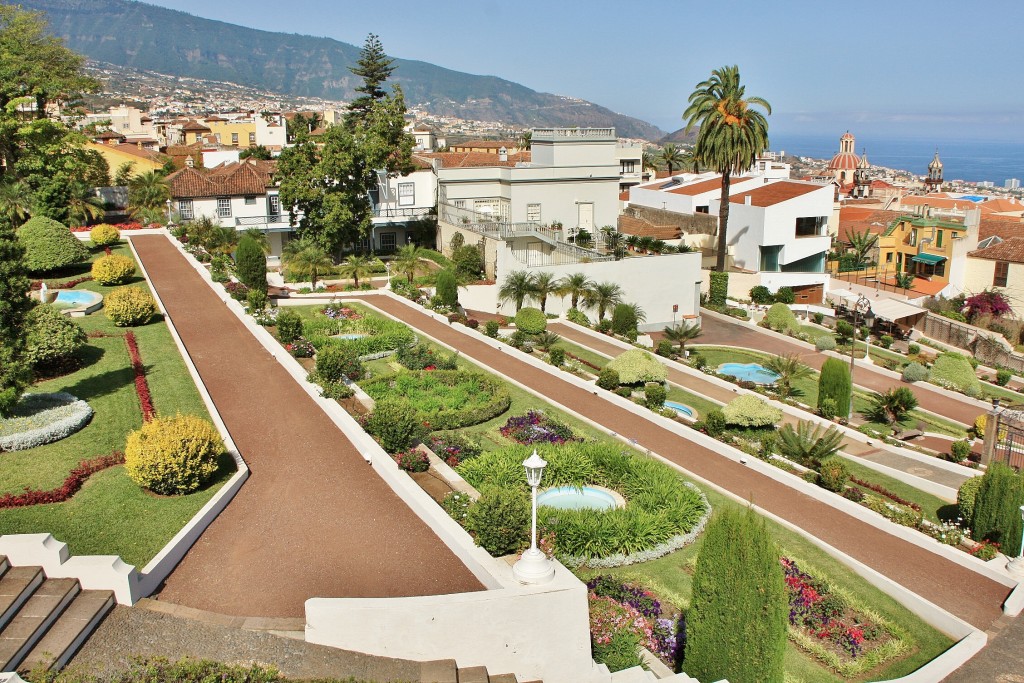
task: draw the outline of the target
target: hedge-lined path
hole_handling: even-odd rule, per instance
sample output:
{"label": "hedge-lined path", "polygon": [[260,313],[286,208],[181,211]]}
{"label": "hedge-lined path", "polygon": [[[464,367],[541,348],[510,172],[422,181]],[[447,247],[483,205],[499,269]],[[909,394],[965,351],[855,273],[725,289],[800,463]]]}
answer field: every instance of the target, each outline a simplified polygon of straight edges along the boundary
{"label": "hedge-lined path", "polygon": [[230,311],[164,235],[131,237],[132,242],[236,445],[252,474],[226,510],[214,521],[168,579],[158,599],[230,615],[278,617],[304,617],[304,601],[311,597],[371,597],[443,594],[483,589],[474,576],[373,470],[350,441]]}
{"label": "hedge-lined path", "polygon": [[636,441],[639,447],[654,451],[691,472],[784,519],[979,628],[985,628],[1002,614],[1001,607],[1010,589],[937,554],[896,537],[719,454],[608,401],[549,372],[518,359],[499,342],[483,340],[460,331],[388,296],[370,295],[359,299],[401,320],[527,388],[608,429]]}
{"label": "hedge-lined path", "polygon": [[[844,453],[849,456],[874,462],[956,489],[969,477],[968,473],[962,475],[940,468],[932,468],[921,462],[887,449],[881,449],[844,436]],[[714,399],[722,403],[727,403],[736,397],[738,393],[701,378],[693,376],[667,365],[669,381],[699,395]],[[624,351],[620,346],[593,336],[568,325],[556,322],[548,325],[548,329],[557,333],[564,339],[604,356],[613,358]],[[784,416],[783,422],[792,424],[799,423],[799,419],[787,412]],[[941,447],[948,451],[950,441],[945,441]],[[930,442],[921,445],[929,446]]]}

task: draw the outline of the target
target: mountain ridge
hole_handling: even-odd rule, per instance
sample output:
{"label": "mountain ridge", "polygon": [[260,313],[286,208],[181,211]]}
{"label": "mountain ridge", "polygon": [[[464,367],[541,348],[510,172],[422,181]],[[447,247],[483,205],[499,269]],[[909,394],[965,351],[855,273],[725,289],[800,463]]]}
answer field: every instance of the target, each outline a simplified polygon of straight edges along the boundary
{"label": "mountain ridge", "polygon": [[[54,34],[64,39],[68,47],[96,61],[179,76],[230,82],[289,95],[339,100],[350,100],[359,81],[348,69],[359,58],[360,48],[334,39],[254,29],[131,0],[18,0],[24,8],[44,12]],[[619,136],[655,140],[665,134],[656,126],[577,98],[541,93],[501,77],[467,74],[423,61],[394,58],[396,69],[390,81],[401,85],[408,103],[421,105],[435,115],[504,122],[512,126],[533,127],[553,126],[614,127]]]}

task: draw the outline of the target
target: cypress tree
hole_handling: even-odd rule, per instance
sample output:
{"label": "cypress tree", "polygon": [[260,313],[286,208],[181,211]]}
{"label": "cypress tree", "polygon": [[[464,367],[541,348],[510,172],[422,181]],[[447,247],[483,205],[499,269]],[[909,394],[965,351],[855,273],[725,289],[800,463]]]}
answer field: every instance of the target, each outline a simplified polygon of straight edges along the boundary
{"label": "cypress tree", "polygon": [[744,511],[728,509],[719,512],[709,525],[698,557],[692,585],[692,603],[686,614],[686,641],[683,668],[686,673],[703,681],[729,680],[735,683],[783,681],[783,661],[787,637],[788,606],[779,549],[771,538],[762,519],[749,509]]}
{"label": "cypress tree", "polygon": [[454,273],[449,269],[445,269],[438,273],[436,281],[436,292],[445,306],[454,309],[459,305],[457,288],[458,288],[456,277]]}
{"label": "cypress tree", "polygon": [[361,51],[356,67],[349,67],[350,72],[363,79],[362,85],[356,87],[355,92],[363,93],[350,102],[345,122],[350,128],[364,121],[374,102],[383,99],[386,94],[381,86],[390,76],[394,70],[393,61],[387,56],[377,35],[370,33],[367,38]]}
{"label": "cypress tree", "polygon": [[1024,479],[1010,467],[1001,463],[992,463],[983,477],[975,499],[974,511],[971,520],[972,537],[979,540],[986,539],[999,543],[1004,554],[1013,557],[1020,553],[1022,525],[1020,507],[1024,502]]}
{"label": "cypress tree", "polygon": [[852,384],[848,368],[844,362],[835,358],[828,358],[823,364],[819,378],[818,406],[819,410],[823,400],[829,398],[835,400],[836,414],[844,418],[849,414]]}
{"label": "cypress tree", "polygon": [[612,330],[619,335],[626,336],[637,330],[637,320],[634,308],[627,304],[623,303],[615,305],[612,315]]}
{"label": "cypress tree", "polygon": [[22,393],[31,381],[30,366],[26,358],[26,316],[34,304],[27,294],[30,288],[30,281],[26,274],[25,250],[17,238],[13,224],[8,219],[0,218],[0,416],[7,416],[17,403]]}
{"label": "cypress tree", "polygon": [[239,280],[250,289],[258,289],[265,293],[267,289],[266,268],[266,257],[261,248],[251,237],[245,234],[239,242],[236,253],[236,269]]}

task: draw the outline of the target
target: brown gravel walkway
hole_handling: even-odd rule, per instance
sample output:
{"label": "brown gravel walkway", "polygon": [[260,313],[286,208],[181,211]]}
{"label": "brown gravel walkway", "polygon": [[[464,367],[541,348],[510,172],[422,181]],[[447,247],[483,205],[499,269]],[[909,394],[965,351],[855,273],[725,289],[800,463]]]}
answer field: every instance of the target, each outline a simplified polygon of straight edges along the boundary
{"label": "brown gravel walkway", "polygon": [[558,377],[517,359],[498,343],[472,337],[388,297],[372,295],[362,299],[458,350],[464,355],[485,363],[494,370],[615,432],[636,440],[640,447],[647,448],[671,460],[687,470],[714,483],[796,525],[977,627],[985,628],[1001,615],[1001,605],[1009,592],[1007,588],[936,554],[895,537],[729,459],[598,397],[595,392],[578,387]]}
{"label": "brown gravel walkway", "polygon": [[281,617],[304,617],[303,601],[311,597],[365,597],[443,594],[483,589],[475,577],[377,475],[345,436],[214,294],[164,235],[131,238],[162,300],[252,475],[235,498],[200,538],[167,581],[158,599],[230,615]]}

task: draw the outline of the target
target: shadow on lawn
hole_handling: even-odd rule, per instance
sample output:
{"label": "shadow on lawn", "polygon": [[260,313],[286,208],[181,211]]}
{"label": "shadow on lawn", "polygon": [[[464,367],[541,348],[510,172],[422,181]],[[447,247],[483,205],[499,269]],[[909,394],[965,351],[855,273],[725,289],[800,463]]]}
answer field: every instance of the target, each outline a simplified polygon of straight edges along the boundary
{"label": "shadow on lawn", "polygon": [[134,385],[134,375],[131,367],[124,367],[98,374],[90,377],[84,378],[61,389],[87,402],[113,393],[126,386]]}

